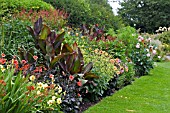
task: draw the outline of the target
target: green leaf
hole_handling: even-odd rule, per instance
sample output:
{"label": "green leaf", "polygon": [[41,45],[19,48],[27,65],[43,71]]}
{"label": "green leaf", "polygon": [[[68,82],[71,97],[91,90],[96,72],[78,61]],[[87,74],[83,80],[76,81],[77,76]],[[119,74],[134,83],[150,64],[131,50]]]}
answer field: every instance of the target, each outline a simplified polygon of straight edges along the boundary
{"label": "green leaf", "polygon": [[49,27],[45,25],[44,24],[39,38],[45,40],[47,39],[47,37],[51,32]]}
{"label": "green leaf", "polygon": [[65,56],[72,54],[70,53],[63,53],[58,55],[53,59],[52,60],[50,63],[50,68],[52,68],[59,60]]}
{"label": "green leaf", "polygon": [[89,62],[84,69],[83,74],[88,73],[90,72],[93,67],[93,63],[91,62]]}
{"label": "green leaf", "polygon": [[91,79],[95,78],[98,79],[100,77],[92,73],[85,73],[84,78],[87,79]]}

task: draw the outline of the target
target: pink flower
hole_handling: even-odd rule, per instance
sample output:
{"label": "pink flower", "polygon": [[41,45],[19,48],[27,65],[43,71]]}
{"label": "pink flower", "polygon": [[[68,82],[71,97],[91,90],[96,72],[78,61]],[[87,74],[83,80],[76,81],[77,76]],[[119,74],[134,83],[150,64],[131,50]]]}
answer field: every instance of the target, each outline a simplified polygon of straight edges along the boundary
{"label": "pink flower", "polygon": [[53,79],[55,77],[53,76],[55,75],[51,74],[50,73],[49,78]]}
{"label": "pink flower", "polygon": [[71,81],[74,79],[74,76],[70,75],[69,78]]}
{"label": "pink flower", "polygon": [[156,54],[156,50],[153,50],[153,54],[155,55]]}
{"label": "pink flower", "polygon": [[26,64],[27,63],[26,60],[22,60],[21,62],[22,64]]}
{"label": "pink flower", "polygon": [[140,48],[140,44],[138,42],[136,45],[136,48]]}
{"label": "pink flower", "polygon": [[0,55],[3,57],[7,56],[3,53]]}
{"label": "pink flower", "polygon": [[36,55],[33,56],[34,60],[37,60],[38,58],[38,56],[34,56]]}

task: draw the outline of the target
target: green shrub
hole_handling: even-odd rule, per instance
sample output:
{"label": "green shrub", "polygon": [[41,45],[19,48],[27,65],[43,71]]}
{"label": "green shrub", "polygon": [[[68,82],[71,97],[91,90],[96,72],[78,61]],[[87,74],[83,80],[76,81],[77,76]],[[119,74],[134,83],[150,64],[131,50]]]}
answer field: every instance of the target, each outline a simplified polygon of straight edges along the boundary
{"label": "green shrub", "polygon": [[21,21],[18,19],[12,19],[8,21],[5,21],[3,22],[1,27],[0,28],[0,50],[6,54],[8,58],[12,56],[13,55],[17,55],[18,52],[18,48],[22,46],[23,46],[27,49],[33,46],[35,44],[31,43],[33,40],[26,27],[26,26],[31,25],[31,23],[27,21]]}
{"label": "green shrub", "polygon": [[156,34],[159,36],[155,37],[158,39],[163,43],[170,45],[170,31],[166,31],[161,34]]}

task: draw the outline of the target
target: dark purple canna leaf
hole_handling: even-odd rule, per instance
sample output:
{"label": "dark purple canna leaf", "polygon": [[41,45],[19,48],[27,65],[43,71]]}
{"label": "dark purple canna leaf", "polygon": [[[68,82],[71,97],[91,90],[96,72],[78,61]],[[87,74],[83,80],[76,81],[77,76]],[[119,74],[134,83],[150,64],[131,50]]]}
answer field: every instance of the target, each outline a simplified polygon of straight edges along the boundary
{"label": "dark purple canna leaf", "polygon": [[57,35],[56,38],[56,42],[59,41],[64,38],[65,32],[66,31],[62,32],[62,33]]}
{"label": "dark purple canna leaf", "polygon": [[34,37],[38,34],[35,34],[34,30],[29,26],[27,26],[27,28],[30,33],[34,39],[37,37]]}
{"label": "dark purple canna leaf", "polygon": [[34,24],[34,29],[36,37],[37,36],[40,34],[43,24],[42,23],[42,17],[40,17]]}
{"label": "dark purple canna leaf", "polygon": [[40,39],[38,39],[38,43],[39,47],[44,55],[45,53],[46,55],[46,42],[44,40]]}
{"label": "dark purple canna leaf", "polygon": [[58,55],[53,59],[52,60],[50,63],[50,67],[53,68],[56,63],[60,61],[60,59],[66,56],[72,54],[70,53],[63,53]]}
{"label": "dark purple canna leaf", "polygon": [[73,53],[73,50],[70,45],[66,43],[67,44],[64,44],[61,52],[63,53],[68,52]]}
{"label": "dark purple canna leaf", "polygon": [[80,72],[81,62],[80,63],[80,59],[77,55],[75,58],[74,64],[71,70],[71,74],[74,74]]}

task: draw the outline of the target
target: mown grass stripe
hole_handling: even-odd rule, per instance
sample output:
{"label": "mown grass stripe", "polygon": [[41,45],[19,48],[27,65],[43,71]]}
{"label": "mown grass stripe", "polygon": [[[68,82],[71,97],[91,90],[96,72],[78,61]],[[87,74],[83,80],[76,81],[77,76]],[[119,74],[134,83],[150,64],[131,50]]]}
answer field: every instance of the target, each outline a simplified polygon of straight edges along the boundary
{"label": "mown grass stripe", "polygon": [[100,102],[94,106],[85,111],[85,113],[133,113],[170,113],[170,62],[166,63],[158,63],[158,66],[154,68],[156,69],[151,70],[150,74],[148,75],[135,80],[131,85],[125,87],[117,92],[111,96],[105,98]]}

